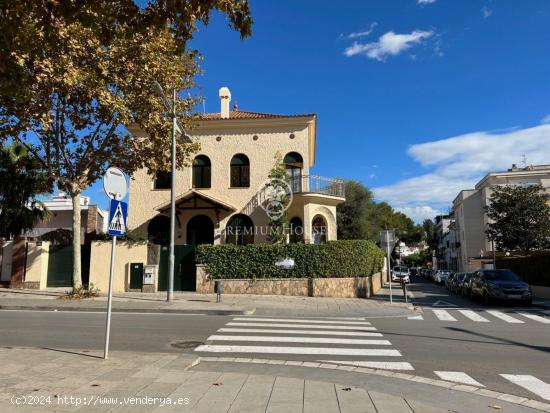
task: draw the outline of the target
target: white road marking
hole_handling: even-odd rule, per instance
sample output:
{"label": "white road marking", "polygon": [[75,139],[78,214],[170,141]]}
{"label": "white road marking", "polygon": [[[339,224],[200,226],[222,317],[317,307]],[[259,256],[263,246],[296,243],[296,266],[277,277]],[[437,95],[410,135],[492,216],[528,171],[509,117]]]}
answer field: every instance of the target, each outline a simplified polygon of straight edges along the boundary
{"label": "white road marking", "polygon": [[487,312],[495,317],[500,319],[508,323],[524,323],[524,321],[515,318],[505,313],[499,311],[493,310],[487,310]]}
{"label": "white road marking", "polygon": [[550,385],[533,376],[529,375],[522,375],[500,374],[503,378],[533,393],[546,400],[550,400]]}
{"label": "white road marking", "polygon": [[409,316],[408,319],[413,320],[424,320],[424,319],[422,315],[416,315],[414,316]]}
{"label": "white road marking", "polygon": [[226,325],[231,326],[239,326],[262,327],[272,327],[295,328],[301,328],[322,329],[326,329],[328,328],[338,330],[347,330],[370,331],[376,331],[376,328],[371,326],[339,326],[313,325],[291,324],[267,323],[228,322]]}
{"label": "white road marking", "polygon": [[235,321],[247,321],[270,322],[284,322],[301,323],[328,324],[351,325],[371,325],[371,323],[365,321],[361,322],[357,321],[329,321],[325,320],[303,319],[293,319],[271,318],[245,317],[237,317],[232,319]]}
{"label": "white road marking", "polygon": [[448,311],[440,309],[432,309],[432,310],[438,319],[442,321],[457,321]]}
{"label": "white road marking", "polygon": [[310,354],[317,355],[334,355],[357,356],[366,356],[401,357],[400,351],[389,349],[367,349],[345,348],[331,348],[309,347],[287,347],[267,346],[213,345],[201,345],[194,349],[198,352],[250,353],[265,354],[295,354],[306,355]]}
{"label": "white road marking", "polygon": [[359,345],[391,345],[391,342],[387,340],[352,339],[332,338],[307,337],[265,336],[249,336],[217,335],[212,335],[207,338],[207,341],[240,341],[263,342],[275,342],[298,343],[338,344]]}
{"label": "white road marking", "polygon": [[471,385],[479,387],[486,387],[480,383],[467,374],[462,372],[448,371],[434,371],[434,373],[442,379],[448,381],[454,382]]}
{"label": "white road marking", "polygon": [[522,312],[517,313],[525,317],[544,324],[550,324],[550,318],[546,318],[533,314]]}
{"label": "white road marking", "polygon": [[432,304],[432,307],[459,307],[456,305],[445,301],[439,300]]}
{"label": "white road marking", "polygon": [[367,361],[331,360],[316,360],[319,362],[336,364],[354,366],[360,367],[364,367],[376,369],[393,370],[414,370],[414,367],[410,363],[404,362],[383,362]]}
{"label": "white road marking", "polygon": [[374,332],[363,332],[341,331],[316,330],[312,331],[308,330],[278,329],[266,329],[244,328],[221,328],[217,330],[217,332],[232,333],[255,333],[278,334],[295,334],[318,335],[327,335],[350,336],[359,336],[380,337],[384,336],[380,333]]}
{"label": "white road marking", "polygon": [[471,310],[457,310],[466,317],[473,321],[478,322],[489,322],[489,320],[483,317],[476,312]]}

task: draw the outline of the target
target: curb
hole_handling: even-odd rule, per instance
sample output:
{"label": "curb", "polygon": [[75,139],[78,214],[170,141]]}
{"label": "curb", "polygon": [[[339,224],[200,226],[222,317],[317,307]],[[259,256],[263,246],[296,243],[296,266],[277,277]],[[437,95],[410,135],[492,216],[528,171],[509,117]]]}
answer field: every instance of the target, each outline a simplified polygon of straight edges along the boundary
{"label": "curb", "polygon": [[[205,309],[154,309],[124,308],[113,308],[112,313],[137,313],[160,314],[195,314],[218,315],[251,315],[255,313],[256,308],[241,310],[227,310]],[[107,310],[101,307],[94,308],[90,307],[66,307],[44,306],[29,306],[7,305],[0,305],[0,310],[16,310],[39,311],[64,312],[102,312]]]}
{"label": "curb", "polygon": [[306,362],[290,360],[221,357],[200,357],[199,361],[196,365],[202,362],[230,362],[239,363],[262,364],[281,365],[312,368],[319,368],[337,370],[383,376],[434,386],[476,395],[503,401],[524,407],[532,408],[539,411],[550,412],[550,403],[546,403],[531,399],[514,395],[489,390],[485,388],[453,382],[419,376],[387,370],[382,370],[355,366],[322,362]]}

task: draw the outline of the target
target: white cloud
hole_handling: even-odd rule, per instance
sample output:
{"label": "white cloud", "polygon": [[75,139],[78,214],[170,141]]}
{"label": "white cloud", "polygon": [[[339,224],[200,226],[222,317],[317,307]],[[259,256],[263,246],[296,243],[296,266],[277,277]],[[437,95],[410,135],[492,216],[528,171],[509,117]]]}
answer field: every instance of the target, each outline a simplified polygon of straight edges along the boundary
{"label": "white cloud", "polygon": [[353,45],[345,49],[344,54],[348,57],[359,55],[364,55],[371,59],[383,61],[389,56],[395,56],[430,37],[433,35],[433,31],[424,31],[416,30],[408,34],[396,34],[395,32],[391,31],[384,34],[375,42],[367,43],[362,43],[354,42]]}
{"label": "white cloud", "polygon": [[397,211],[403,213],[416,222],[419,223],[427,219],[433,219],[435,216],[444,214],[443,212],[430,206],[417,206],[415,207],[400,207],[396,208]]}
{"label": "white cloud", "polygon": [[482,12],[483,16],[485,19],[491,16],[493,12],[493,11],[486,6],[485,5],[482,9]]}
{"label": "white cloud", "polygon": [[548,164],[550,157],[550,123],[529,128],[510,130],[498,133],[481,131],[411,146],[407,152],[413,159],[429,171],[422,175],[402,180],[388,186],[375,188],[375,193],[378,199],[386,201],[396,208],[412,208],[428,206],[445,211],[461,190],[472,188],[488,172],[507,170],[513,164],[520,164],[525,153],[528,164]]}
{"label": "white cloud", "polygon": [[360,38],[368,36],[371,34],[378,23],[377,22],[373,22],[368,29],[363,31],[357,32],[353,32],[347,35],[346,38],[351,39]]}
{"label": "white cloud", "polygon": [[432,4],[436,2],[436,0],[417,0],[417,4]]}
{"label": "white cloud", "polygon": [[550,114],[548,115],[547,115],[541,119],[540,123],[543,124],[550,124]]}

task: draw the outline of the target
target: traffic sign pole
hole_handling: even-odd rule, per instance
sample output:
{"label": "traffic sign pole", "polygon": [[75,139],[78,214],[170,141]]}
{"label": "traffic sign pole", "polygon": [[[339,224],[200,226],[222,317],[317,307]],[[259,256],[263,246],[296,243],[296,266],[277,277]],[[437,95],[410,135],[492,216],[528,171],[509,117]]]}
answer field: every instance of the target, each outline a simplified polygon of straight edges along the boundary
{"label": "traffic sign pole", "polygon": [[110,267],[108,298],[107,314],[106,323],[105,343],[104,348],[104,359],[108,359],[109,346],[110,338],[110,330],[112,307],[112,297],[113,281],[115,268],[116,246],[117,237],[115,234],[112,239],[112,245]]}
{"label": "traffic sign pole", "polygon": [[390,297],[390,303],[393,303],[392,289],[392,285],[391,266],[390,260],[391,258],[390,245],[388,242],[387,247],[387,270],[389,283]]}
{"label": "traffic sign pole", "polygon": [[110,333],[112,309],[112,301],[113,281],[115,274],[116,248],[117,236],[124,236],[127,230],[127,217],[128,205],[121,200],[127,195],[128,186],[125,174],[119,169],[111,166],[106,172],[103,179],[104,189],[107,195],[111,200],[110,202],[108,228],[108,234],[112,235],[112,242],[110,266],[106,323],[106,327],[104,349],[104,359],[108,359],[110,339]]}

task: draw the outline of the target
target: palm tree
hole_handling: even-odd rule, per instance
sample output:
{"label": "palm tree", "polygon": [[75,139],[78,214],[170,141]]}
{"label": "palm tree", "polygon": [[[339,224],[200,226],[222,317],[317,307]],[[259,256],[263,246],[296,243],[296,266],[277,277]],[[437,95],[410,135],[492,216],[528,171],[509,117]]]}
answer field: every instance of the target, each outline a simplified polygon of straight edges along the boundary
{"label": "palm tree", "polygon": [[37,199],[38,195],[52,192],[53,183],[38,161],[32,157],[24,146],[18,145],[0,146],[0,238],[10,239],[32,229],[36,223],[46,219],[49,214],[43,203]]}

